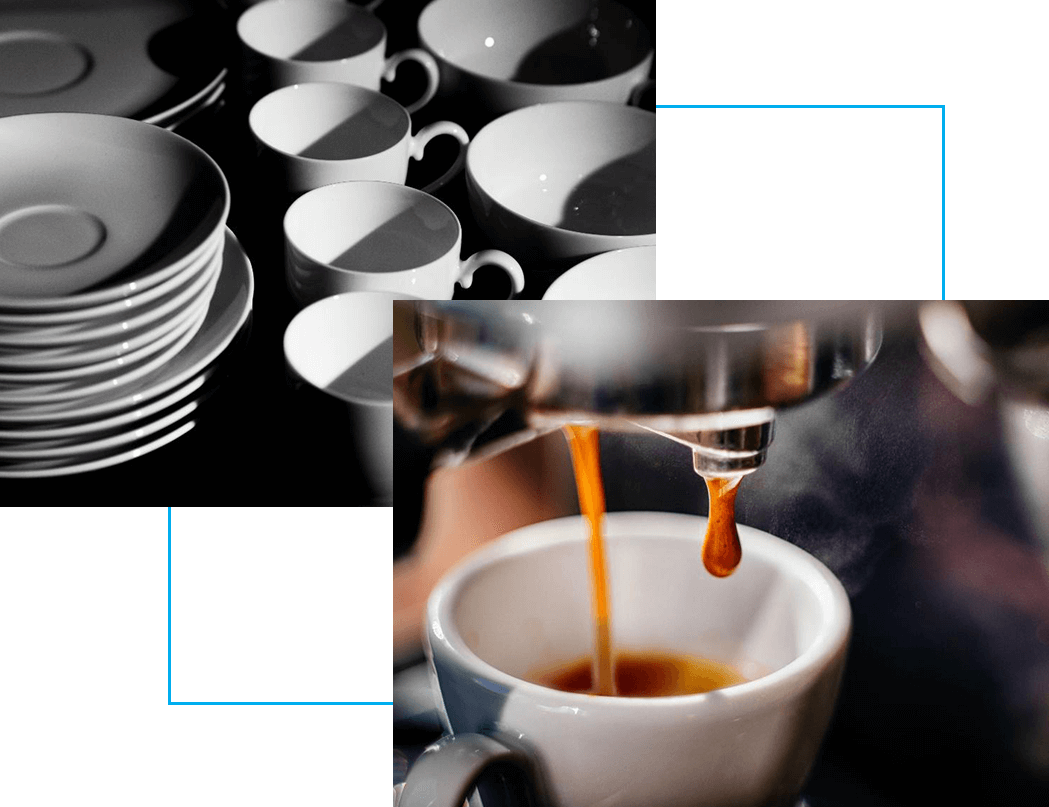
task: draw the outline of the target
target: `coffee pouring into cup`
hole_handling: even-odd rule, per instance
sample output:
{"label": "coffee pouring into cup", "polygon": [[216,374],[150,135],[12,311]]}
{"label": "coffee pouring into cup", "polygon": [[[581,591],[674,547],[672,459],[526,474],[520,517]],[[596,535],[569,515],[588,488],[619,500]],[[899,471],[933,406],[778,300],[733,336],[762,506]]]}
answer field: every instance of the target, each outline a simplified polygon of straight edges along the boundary
{"label": "coffee pouring into cup", "polygon": [[[834,639],[794,693],[820,713],[794,715],[813,730],[791,737],[766,735],[748,694],[807,668],[801,644],[730,689],[642,687],[643,705],[621,684],[623,662],[660,663],[645,647],[684,653],[669,660],[678,680],[702,657],[759,660],[761,625],[780,636],[762,620],[744,625],[721,622],[736,610],[793,619],[817,614],[799,602],[765,597],[777,586],[753,581],[766,562],[747,528],[737,529],[730,509],[726,525],[750,561],[734,571],[740,553],[720,568],[702,559],[714,575],[696,575],[696,534],[717,524],[714,495],[734,494],[739,480],[765,462],[775,411],[842,384],[868,365],[879,349],[881,333],[877,309],[833,304],[591,303],[422,303],[394,306],[408,344],[394,350],[394,410],[401,425],[438,449],[440,464],[471,462],[561,427],[570,434],[582,507],[590,522],[591,582],[610,581],[605,605],[586,617],[586,548],[578,518],[530,527],[473,556],[476,565],[489,558],[499,571],[470,573],[471,559],[450,574],[429,601],[427,650],[442,706],[445,738],[404,790],[408,805],[422,792],[413,786],[430,777],[440,798],[460,799],[487,766],[521,765],[541,804],[785,804],[801,788],[830,715],[848,633],[848,603],[839,583],[827,615]],[[650,513],[619,531],[620,513],[603,519],[595,429],[653,432],[690,446],[695,470],[708,480],[712,497],[711,519],[689,518],[679,556],[664,542],[668,526]],[[656,764],[654,732],[683,730],[681,747],[728,747],[715,725],[721,707],[727,720],[749,713],[755,721],[744,733],[752,747],[793,748],[789,766],[751,754],[756,768],[745,772],[727,760],[712,766]],[[560,665],[587,646],[586,633],[595,626],[592,680],[578,688],[535,669]],[[671,591],[680,576],[680,594],[719,623],[695,634],[700,619],[679,604],[647,602],[648,594]],[[542,528],[570,540],[570,560],[541,560],[533,546]],[[617,614],[612,691],[602,688],[601,644],[609,645],[607,613]],[[713,599],[744,590],[765,592],[748,604],[741,599],[712,608]],[[511,547],[529,545],[512,574],[501,564]],[[512,803],[490,790],[481,796],[484,805]],[[686,782],[666,773],[679,767],[698,772]],[[532,598],[514,593],[513,579],[535,592]],[[595,544],[608,557],[594,573]],[[626,758],[651,761],[640,768],[615,763]],[[597,487],[589,493],[581,478],[597,474]],[[467,681],[502,695],[493,700]],[[653,583],[639,583],[650,563]],[[691,638],[669,634],[678,623]],[[552,714],[576,715],[562,725]],[[812,684],[821,694],[802,694]],[[746,756],[742,747],[728,757]]]}
{"label": "coffee pouring into cup", "polygon": [[742,303],[682,301],[578,302],[554,301],[508,303],[396,303],[413,322],[416,344],[399,349],[409,358],[394,365],[394,410],[397,420],[424,443],[439,447],[438,463],[451,464],[486,456],[571,424],[613,431],[650,431],[690,447],[695,471],[708,482],[712,524],[704,545],[704,563],[711,574],[729,575],[739,561],[739,544],[734,532],[734,504],[740,480],[762,464],[773,438],[775,409],[797,404],[848,381],[872,361],[881,343],[880,318],[874,306],[836,303]]}

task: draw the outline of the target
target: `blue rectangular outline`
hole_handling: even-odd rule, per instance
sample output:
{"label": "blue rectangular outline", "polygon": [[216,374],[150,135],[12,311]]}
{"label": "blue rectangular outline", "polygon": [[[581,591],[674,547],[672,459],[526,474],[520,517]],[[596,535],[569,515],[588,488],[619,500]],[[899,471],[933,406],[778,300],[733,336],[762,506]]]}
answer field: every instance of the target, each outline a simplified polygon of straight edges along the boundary
{"label": "blue rectangular outline", "polygon": [[238,706],[242,705],[249,706],[343,706],[393,706],[392,700],[388,702],[372,701],[343,701],[321,702],[313,701],[307,702],[285,701],[173,701],[171,697],[172,687],[171,665],[172,653],[171,624],[172,604],[172,576],[171,569],[172,547],[172,533],[171,529],[172,517],[172,507],[167,507],[167,531],[168,535],[167,560],[167,590],[168,595],[167,614],[168,662],[167,679],[168,686],[167,701],[168,706],[182,705],[197,706],[205,705]]}
{"label": "blue rectangular outline", "polygon": [[800,104],[796,105],[774,104],[741,104],[737,105],[725,104],[657,104],[656,109],[694,109],[698,108],[707,109],[939,109],[941,113],[941,299],[945,299],[945,268],[946,248],[945,225],[945,158],[946,154],[945,143],[945,105],[909,105],[899,104],[871,105],[853,104],[849,105],[817,104]]}

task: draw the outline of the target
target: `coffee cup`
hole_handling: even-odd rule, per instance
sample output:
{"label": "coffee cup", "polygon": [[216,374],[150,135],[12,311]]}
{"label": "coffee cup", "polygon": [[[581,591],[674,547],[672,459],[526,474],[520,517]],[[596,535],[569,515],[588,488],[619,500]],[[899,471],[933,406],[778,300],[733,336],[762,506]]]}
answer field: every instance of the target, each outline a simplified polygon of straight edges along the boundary
{"label": "coffee cup", "polygon": [[554,261],[575,263],[599,253],[629,247],[655,245],[656,206],[655,195],[656,114],[632,107],[598,102],[562,102],[534,106],[508,113],[485,126],[471,141],[466,160],[466,177],[471,208],[477,222],[495,247],[504,248],[514,244],[515,254],[524,265],[548,268]]}
{"label": "coffee cup", "polygon": [[495,250],[484,250],[462,260],[461,255],[462,228],[456,216],[446,204],[422,191],[389,182],[363,181],[327,185],[304,194],[289,207],[284,220],[286,248],[286,276],[290,293],[300,305],[334,294],[350,291],[392,291],[427,299],[451,299],[456,283],[468,289],[475,271],[488,264],[501,268],[509,277],[514,295],[523,291],[525,281],[521,266],[509,254]]}
{"label": "coffee cup", "polygon": [[[733,664],[748,681],[699,694],[652,697],[610,697],[563,691],[531,682],[533,671],[593,653],[586,523],[578,517],[543,522],[513,532],[473,554],[442,578],[428,602],[425,639],[431,677],[445,736],[416,762],[401,793],[400,807],[460,807],[476,784],[483,807],[504,807],[509,793],[531,786],[537,803],[554,807],[725,807],[792,806],[814,763],[839,690],[851,624],[850,602],[841,584],[820,561],[791,543],[740,525],[743,560],[730,578],[715,578],[704,570],[699,554],[706,518],[670,513],[612,513],[605,518],[613,649],[669,650]],[[508,785],[504,771],[520,778]]]}
{"label": "coffee cup", "polygon": [[396,299],[414,299],[405,295],[382,293],[352,293],[326,298],[300,311],[287,326],[284,338],[285,359],[292,376],[344,404],[356,453],[356,460],[380,504],[392,503],[393,457],[392,383],[389,369],[392,361],[392,301]]}
{"label": "coffee cup", "polygon": [[295,194],[333,183],[354,180],[377,180],[404,184],[410,160],[422,160],[428,143],[439,135],[450,135],[459,142],[459,154],[450,168],[423,189],[429,192],[436,191],[462,170],[469,136],[459,125],[448,121],[432,122],[413,135],[409,112],[394,100],[376,91],[352,85],[329,82],[316,82],[287,86],[269,93],[254,105],[249,115],[249,125],[264,154],[280,174],[285,190]]}
{"label": "coffee cup", "polygon": [[441,93],[459,95],[494,116],[532,104],[572,100],[596,100],[622,104],[630,99],[647,80],[654,55],[652,39],[644,23],[630,10],[614,0],[532,0],[526,4],[515,0],[435,0],[424,9],[418,22],[419,42],[435,57],[441,70]]}
{"label": "coffee cup", "polygon": [[378,91],[381,80],[392,81],[400,64],[406,61],[416,61],[427,73],[427,87],[422,97],[406,107],[409,112],[415,112],[431,100],[438,89],[439,72],[435,61],[425,50],[407,49],[389,57],[385,56],[387,33],[384,25],[372,11],[342,0],[265,0],[245,10],[237,22],[237,33],[246,50],[247,85],[260,87],[264,91],[299,83],[331,81],[357,85]]}

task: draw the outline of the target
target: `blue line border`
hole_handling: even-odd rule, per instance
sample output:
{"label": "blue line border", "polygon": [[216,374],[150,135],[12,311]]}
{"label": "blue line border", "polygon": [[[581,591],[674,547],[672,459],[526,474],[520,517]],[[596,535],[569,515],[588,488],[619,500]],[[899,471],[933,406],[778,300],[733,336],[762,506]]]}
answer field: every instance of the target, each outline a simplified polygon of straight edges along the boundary
{"label": "blue line border", "polygon": [[945,105],[901,104],[868,105],[854,104],[837,105],[833,104],[713,104],[657,104],[656,109],[939,109],[941,113],[941,299],[945,299],[945,263],[946,255],[945,202],[946,198],[945,167],[946,148],[945,143]]}
{"label": "blue line border", "polygon": [[168,606],[167,610],[168,662],[168,689],[167,702],[169,706],[180,705],[198,706],[205,705],[234,706],[338,706],[346,705],[351,706],[393,706],[392,701],[385,702],[373,701],[331,701],[327,702],[265,701],[173,701],[171,696],[172,688],[171,664],[172,654],[171,626],[172,602],[172,575],[171,570],[172,548],[171,528],[172,516],[172,507],[167,507],[167,551],[168,559],[167,568]]}

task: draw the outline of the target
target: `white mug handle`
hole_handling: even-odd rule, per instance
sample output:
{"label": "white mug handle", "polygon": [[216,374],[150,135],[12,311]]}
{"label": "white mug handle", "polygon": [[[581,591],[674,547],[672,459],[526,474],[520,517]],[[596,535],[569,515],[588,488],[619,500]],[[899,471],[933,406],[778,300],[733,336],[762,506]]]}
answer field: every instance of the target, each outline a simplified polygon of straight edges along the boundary
{"label": "white mug handle", "polygon": [[406,105],[407,113],[412,114],[420,109],[433,99],[438,89],[440,77],[439,70],[436,62],[429,53],[421,49],[407,49],[391,56],[386,60],[383,71],[382,78],[390,83],[394,80],[398,66],[405,61],[415,61],[422,65],[427,75],[427,87],[422,97],[411,105]]}
{"label": "white mug handle", "polygon": [[481,267],[487,265],[499,266],[509,276],[512,286],[511,296],[522,293],[525,284],[525,280],[522,268],[518,262],[507,253],[497,250],[483,250],[460,262],[460,270],[458,282],[463,288],[469,288],[472,283],[474,273]]}
{"label": "white mug handle", "polygon": [[628,105],[635,106],[639,106],[644,94],[651,89],[655,87],[655,79],[649,79],[641,82],[632,89],[628,99]]}
{"label": "white mug handle", "polygon": [[457,124],[447,121],[440,121],[425,126],[411,138],[410,153],[411,159],[422,160],[426,145],[434,138],[441,135],[451,135],[459,141],[459,149],[456,159],[451,167],[437,179],[420,190],[431,194],[444,185],[458,173],[462,170],[466,155],[466,148],[469,143],[469,136],[465,130]]}
{"label": "white mug handle", "polygon": [[[478,734],[459,734],[443,737],[425,750],[413,766],[397,800],[397,807],[462,807],[481,774],[492,765],[501,764],[521,771],[535,790],[539,790],[539,782],[533,761],[524,751],[514,749],[486,735]],[[521,792],[521,803],[535,804],[533,800]]]}

